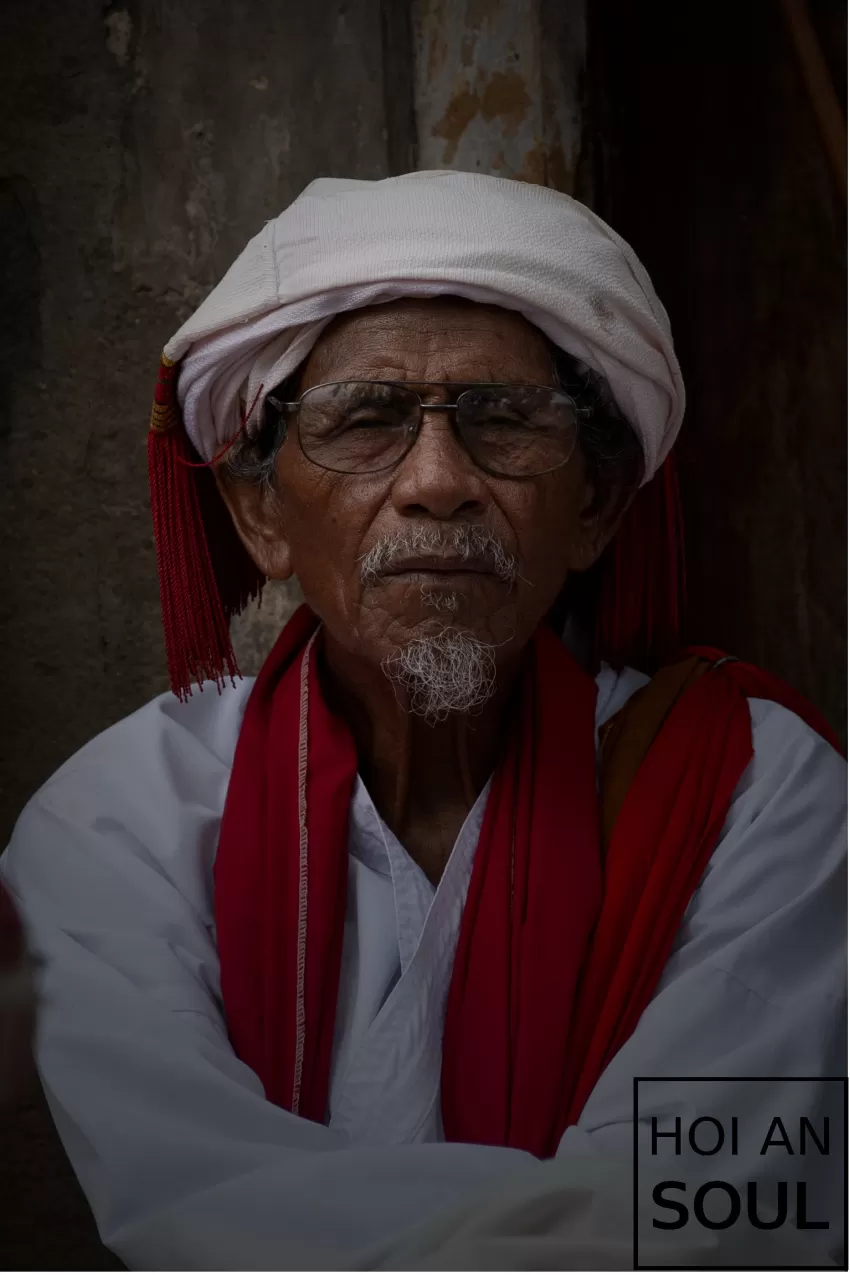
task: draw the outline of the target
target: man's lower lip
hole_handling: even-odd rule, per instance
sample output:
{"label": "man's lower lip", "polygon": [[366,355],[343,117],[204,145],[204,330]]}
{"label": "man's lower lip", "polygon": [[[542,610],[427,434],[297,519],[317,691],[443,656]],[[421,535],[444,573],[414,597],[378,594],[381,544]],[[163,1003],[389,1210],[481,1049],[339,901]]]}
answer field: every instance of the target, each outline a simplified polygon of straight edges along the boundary
{"label": "man's lower lip", "polygon": [[416,581],[425,581],[433,583],[445,582],[452,584],[456,584],[464,580],[496,580],[495,574],[484,570],[456,569],[439,570],[420,568],[407,571],[388,573],[381,578],[386,581],[400,580],[405,582]]}

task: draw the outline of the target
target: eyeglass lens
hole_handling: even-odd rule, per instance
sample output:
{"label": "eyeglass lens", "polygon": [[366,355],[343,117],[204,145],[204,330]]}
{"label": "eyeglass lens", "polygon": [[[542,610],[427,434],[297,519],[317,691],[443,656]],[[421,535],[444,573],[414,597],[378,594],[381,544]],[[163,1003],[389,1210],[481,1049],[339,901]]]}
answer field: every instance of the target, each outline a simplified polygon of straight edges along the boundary
{"label": "eyeglass lens", "polygon": [[[418,392],[399,384],[349,381],[317,386],[304,393],[299,406],[298,425],[301,446],[307,458],[323,468],[344,473],[372,473],[397,465],[412,445],[422,409]],[[557,468],[569,461],[577,439],[576,413],[571,399],[555,390],[533,386],[488,385],[472,387],[461,392],[455,402],[455,429],[474,462],[489,472],[508,477],[534,476]]]}

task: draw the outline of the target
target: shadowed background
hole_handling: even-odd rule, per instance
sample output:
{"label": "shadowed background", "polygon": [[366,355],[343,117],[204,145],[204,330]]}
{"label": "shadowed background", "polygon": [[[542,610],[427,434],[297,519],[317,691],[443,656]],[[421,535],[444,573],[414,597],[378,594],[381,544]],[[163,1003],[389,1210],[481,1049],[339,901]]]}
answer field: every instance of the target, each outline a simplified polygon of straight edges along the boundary
{"label": "shadowed background", "polygon": [[[0,88],[0,230],[3,242],[4,304],[0,312],[0,479],[6,526],[0,604],[6,677],[6,742],[0,772],[3,832],[35,789],[84,741],[166,688],[145,470],[146,423],[160,349],[253,234],[317,175],[378,178],[414,168],[457,167],[544,182],[588,201],[634,245],[670,312],[690,399],[680,451],[690,563],[691,637],[725,647],[789,679],[845,733],[846,657],[846,185],[835,162],[834,131],[846,97],[846,5],[827,0],[805,4],[604,0],[294,0],[143,0],[119,3],[7,0],[0,13],[0,40],[7,53]],[[36,1090],[11,1116],[0,1116],[0,1267],[95,1269],[118,1265],[102,1246]],[[278,588],[235,625],[244,670],[253,672],[294,602],[295,591]]]}

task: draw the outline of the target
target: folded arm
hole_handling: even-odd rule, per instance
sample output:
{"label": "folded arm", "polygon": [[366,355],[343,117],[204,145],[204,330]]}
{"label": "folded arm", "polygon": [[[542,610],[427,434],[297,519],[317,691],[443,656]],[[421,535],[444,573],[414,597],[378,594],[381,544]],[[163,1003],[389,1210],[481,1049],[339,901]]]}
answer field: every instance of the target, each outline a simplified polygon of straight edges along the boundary
{"label": "folded arm", "polygon": [[[257,1077],[233,1055],[221,1014],[213,925],[180,872],[204,870],[203,854],[214,854],[214,819],[210,818],[210,842],[193,868],[172,869],[146,836],[143,812],[128,821],[91,807],[77,773],[53,782],[27,807],[0,869],[21,905],[34,945],[47,960],[38,1047],[40,1072],[59,1133],[94,1212],[103,1240],[132,1268],[364,1267],[392,1262],[432,1233],[443,1246],[461,1217],[483,1243],[495,1200],[537,1200],[538,1231],[550,1232],[565,1266],[587,1255],[578,1222],[566,1236],[557,1224],[579,1200],[610,1195],[629,1229],[629,1199],[622,1199],[632,1148],[632,1079],[634,1075],[703,1076],[702,1086],[669,1087],[656,1102],[662,1114],[727,1103],[711,1076],[843,1072],[839,1028],[843,996],[843,765],[794,717],[770,706],[757,726],[757,757],[739,792],[724,836],[690,910],[661,986],[633,1036],[602,1077],[577,1128],[567,1131],[556,1160],[544,1165],[522,1152],[454,1144],[356,1148],[338,1134],[267,1104]],[[617,1236],[602,1234],[595,1242],[617,1248]],[[499,1226],[512,1214],[506,1203],[498,1209]],[[588,1154],[598,1161],[589,1179]],[[523,1264],[522,1245],[510,1260]]]}

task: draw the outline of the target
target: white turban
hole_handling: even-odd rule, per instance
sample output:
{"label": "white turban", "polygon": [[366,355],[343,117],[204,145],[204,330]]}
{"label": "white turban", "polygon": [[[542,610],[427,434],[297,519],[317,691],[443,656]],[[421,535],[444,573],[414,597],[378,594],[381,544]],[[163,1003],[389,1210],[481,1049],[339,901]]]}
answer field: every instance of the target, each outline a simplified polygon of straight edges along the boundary
{"label": "white turban", "polygon": [[318,179],[251,241],[216,288],[165,347],[166,357],[179,363],[177,391],[185,428],[200,455],[208,461],[239,432],[245,406],[253,408],[248,429],[259,420],[263,398],[300,365],[331,318],[339,313],[400,298],[451,294],[517,311],[565,350],[605,378],[618,406],[643,443],[646,482],[658,468],[675,441],[684,410],[684,388],[666,313],[635,253],[607,224],[574,199],[547,188],[483,175],[452,171],[424,171],[379,181]]}

